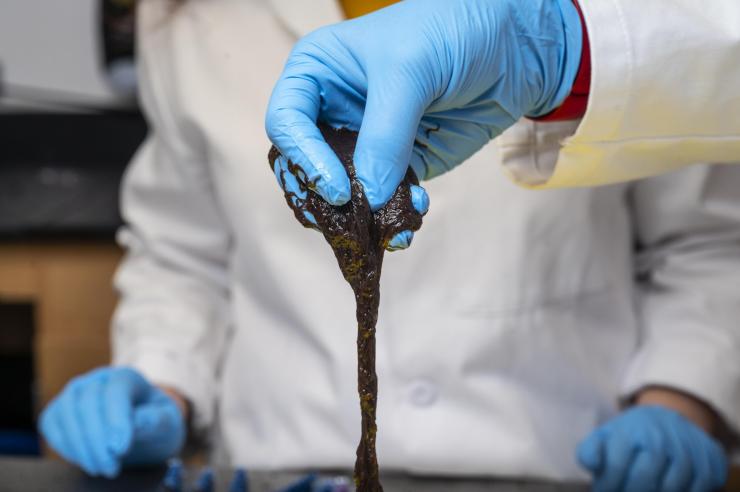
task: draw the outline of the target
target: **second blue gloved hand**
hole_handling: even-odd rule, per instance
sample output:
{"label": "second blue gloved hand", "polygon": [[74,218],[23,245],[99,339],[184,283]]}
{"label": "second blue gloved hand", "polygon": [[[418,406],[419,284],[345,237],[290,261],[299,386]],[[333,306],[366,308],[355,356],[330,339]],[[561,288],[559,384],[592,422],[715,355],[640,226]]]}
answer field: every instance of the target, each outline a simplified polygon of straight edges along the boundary
{"label": "second blue gloved hand", "polygon": [[160,389],[151,384],[134,369],[122,367],[105,367],[90,372],[71,381],[60,394],[49,404],[40,417],[40,432],[52,448],[66,459],[79,466],[92,475],[116,476],[124,464],[140,465],[160,463],[177,454],[185,441],[186,425],[181,411],[174,400]]}
{"label": "second blue gloved hand", "polygon": [[721,445],[700,428],[676,412],[660,406],[636,406],[596,430],[581,443],[577,452],[578,461],[593,474],[595,492],[708,492],[720,489],[727,479],[727,458]]}
{"label": "second blue gloved hand", "polygon": [[350,182],[341,164],[317,130],[316,121],[360,131],[353,161],[373,211],[387,203],[411,164],[420,180],[436,176],[458,165],[524,115],[542,115],[557,107],[570,92],[581,59],[581,21],[571,0],[406,0],[369,15],[320,29],[302,39],[295,47],[274,90],[266,116],[266,132],[282,154],[299,166],[324,199],[337,206],[350,200]]}

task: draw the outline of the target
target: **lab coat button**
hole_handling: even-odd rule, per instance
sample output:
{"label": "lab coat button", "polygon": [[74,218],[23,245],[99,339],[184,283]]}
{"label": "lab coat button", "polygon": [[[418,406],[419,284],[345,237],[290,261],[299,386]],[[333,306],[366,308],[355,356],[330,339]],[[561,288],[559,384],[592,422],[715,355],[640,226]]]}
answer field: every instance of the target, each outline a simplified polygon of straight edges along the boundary
{"label": "lab coat button", "polygon": [[430,382],[425,380],[419,380],[411,383],[409,394],[410,400],[413,405],[421,407],[428,407],[435,403],[438,397],[438,390],[437,386]]}

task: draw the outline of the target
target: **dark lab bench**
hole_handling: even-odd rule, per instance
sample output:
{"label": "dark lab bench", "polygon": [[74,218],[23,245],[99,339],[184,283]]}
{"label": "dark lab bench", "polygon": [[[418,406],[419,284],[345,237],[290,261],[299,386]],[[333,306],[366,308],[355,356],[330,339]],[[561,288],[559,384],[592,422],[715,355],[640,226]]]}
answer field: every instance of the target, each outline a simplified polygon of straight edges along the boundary
{"label": "dark lab bench", "polygon": [[[165,467],[146,470],[128,471],[118,478],[114,480],[87,477],[80,471],[64,463],[48,460],[21,458],[0,458],[0,491],[5,492],[162,492],[161,480],[165,472]],[[491,480],[420,479],[403,476],[387,476],[382,479],[385,492],[585,492],[589,490],[588,486],[572,484],[556,484]],[[280,473],[250,472],[250,492],[272,492],[288,485],[300,477],[301,473]],[[217,491],[227,491],[231,473],[227,471],[220,471],[217,475]],[[188,483],[197,471],[189,470]]]}

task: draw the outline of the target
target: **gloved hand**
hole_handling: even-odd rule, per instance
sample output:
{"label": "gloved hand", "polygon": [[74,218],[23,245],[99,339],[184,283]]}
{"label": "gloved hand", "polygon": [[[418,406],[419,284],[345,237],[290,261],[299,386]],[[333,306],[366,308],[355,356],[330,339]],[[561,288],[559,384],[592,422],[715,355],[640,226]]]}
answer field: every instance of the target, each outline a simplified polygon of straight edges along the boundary
{"label": "gloved hand", "polygon": [[721,445],[700,428],[676,412],[660,406],[636,406],[594,431],[580,445],[577,452],[578,461],[594,475],[594,490],[600,492],[638,492],[642,491],[663,492],[708,492],[719,489],[727,479],[727,458]]}
{"label": "gloved hand", "polygon": [[432,178],[457,166],[521,117],[543,115],[556,108],[569,94],[580,63],[582,44],[581,21],[571,0],[406,0],[366,16],[329,26],[309,34],[297,43],[272,94],[266,117],[266,131],[277,148],[302,170],[325,200],[339,206],[351,198],[348,176],[315,125],[318,118],[335,127],[347,127],[360,133],[353,161],[372,209],[377,210],[389,200],[410,164],[420,179]]}
{"label": "gloved hand", "polygon": [[124,367],[104,367],[74,379],[65,388],[45,409],[40,418],[40,431],[50,446],[67,460],[78,465],[91,475],[117,476],[123,464],[139,465],[160,463],[177,454],[185,441],[186,427],[182,412],[174,400],[160,389],[150,384],[143,376],[133,369]]}

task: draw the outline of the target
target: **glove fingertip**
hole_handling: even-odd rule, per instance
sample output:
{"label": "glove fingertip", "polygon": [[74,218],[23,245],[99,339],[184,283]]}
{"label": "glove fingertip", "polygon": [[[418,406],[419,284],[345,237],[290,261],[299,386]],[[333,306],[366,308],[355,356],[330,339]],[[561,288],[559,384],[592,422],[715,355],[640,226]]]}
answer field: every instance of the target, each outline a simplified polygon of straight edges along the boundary
{"label": "glove fingertip", "polygon": [[117,429],[111,431],[110,443],[109,448],[112,454],[116,456],[122,456],[129,450],[133,439],[133,435],[131,431],[126,429]]}
{"label": "glove fingertip", "polygon": [[579,444],[576,454],[578,460],[581,465],[592,472],[596,472],[602,467],[603,461],[603,439],[600,433],[596,432],[593,432]]}
{"label": "glove fingertip", "polygon": [[133,441],[133,428],[131,427],[131,423],[118,422],[117,424],[111,424],[108,440],[108,449],[113,456],[119,457],[127,453],[131,446]]}
{"label": "glove fingertip", "polygon": [[138,436],[146,436],[154,431],[158,426],[160,419],[158,415],[156,414],[155,409],[148,405],[143,405],[135,410],[134,415],[134,433]]}
{"label": "glove fingertip", "polygon": [[428,194],[424,188],[415,184],[410,186],[411,197],[412,203],[414,207],[419,214],[424,215],[428,212],[430,204],[430,200]]}
{"label": "glove fingertip", "polygon": [[[395,165],[395,159],[389,159],[380,152],[367,143],[361,146],[362,138],[361,133],[354,156],[354,160],[357,178],[362,184],[368,202],[372,210],[376,211],[383,207],[391,198],[406,174],[407,167]],[[408,161],[408,157],[403,160]]]}
{"label": "glove fingertip", "polygon": [[349,179],[345,176],[337,178],[333,176],[330,182],[322,179],[326,184],[319,186],[317,190],[324,199],[332,205],[339,206],[346,204],[350,200],[351,195]]}
{"label": "glove fingertip", "polygon": [[386,251],[396,251],[406,249],[411,245],[414,235],[413,231],[407,230],[400,232],[393,237],[388,243],[386,247]]}
{"label": "glove fingertip", "polygon": [[304,211],[304,216],[309,222],[315,226],[317,226],[317,222],[315,217],[312,213],[308,211]]}
{"label": "glove fingertip", "polygon": [[308,187],[316,192],[330,204],[337,206],[346,204],[351,199],[351,187],[349,178],[344,167],[335,153],[323,138],[318,129],[313,127],[317,135],[313,138],[303,138],[294,151],[295,157],[290,152],[284,155],[297,165],[305,174]]}
{"label": "glove fingertip", "polygon": [[285,161],[284,156],[278,156],[275,160],[273,166],[273,172],[280,187],[284,189],[283,181],[281,176],[282,172],[286,169],[281,161]]}
{"label": "glove fingertip", "polygon": [[401,182],[403,178],[403,174],[399,174],[390,168],[391,164],[383,164],[376,162],[372,162],[371,158],[363,158],[361,154],[355,154],[355,167],[357,171],[357,178],[362,184],[366,198],[371,208],[374,212],[382,208],[392,197]]}
{"label": "glove fingertip", "polygon": [[121,468],[120,461],[116,460],[113,462],[102,471],[103,476],[109,479],[114,479],[120,474]]}

